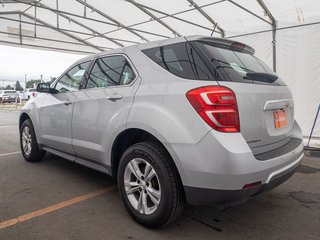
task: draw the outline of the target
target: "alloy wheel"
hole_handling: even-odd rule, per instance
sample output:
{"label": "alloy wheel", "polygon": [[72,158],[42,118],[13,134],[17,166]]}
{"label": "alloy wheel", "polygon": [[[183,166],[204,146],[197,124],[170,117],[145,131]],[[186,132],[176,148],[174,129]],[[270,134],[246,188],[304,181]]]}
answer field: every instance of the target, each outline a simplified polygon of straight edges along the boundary
{"label": "alloy wheel", "polygon": [[26,125],[23,129],[22,134],[22,146],[24,153],[28,156],[30,155],[32,148],[32,138],[30,128],[27,126]]}
{"label": "alloy wheel", "polygon": [[135,158],[129,161],[125,169],[124,176],[124,181],[125,191],[128,199],[131,204],[138,212],[142,214],[149,215],[155,212],[159,205],[161,198],[161,188],[160,184],[159,179],[153,167],[145,160],[141,158]]}

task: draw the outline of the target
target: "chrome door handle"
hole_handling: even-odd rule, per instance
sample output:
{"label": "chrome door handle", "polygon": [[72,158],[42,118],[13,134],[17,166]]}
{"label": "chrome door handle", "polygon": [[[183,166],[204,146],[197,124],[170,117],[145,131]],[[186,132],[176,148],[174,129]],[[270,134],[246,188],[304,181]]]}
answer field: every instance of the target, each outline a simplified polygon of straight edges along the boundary
{"label": "chrome door handle", "polygon": [[67,100],[63,103],[66,107],[67,106],[71,104],[73,103],[68,99],[69,100]]}
{"label": "chrome door handle", "polygon": [[108,101],[109,100],[112,101],[119,100],[123,98],[123,96],[119,94],[112,94],[114,95],[110,95],[106,97]]}

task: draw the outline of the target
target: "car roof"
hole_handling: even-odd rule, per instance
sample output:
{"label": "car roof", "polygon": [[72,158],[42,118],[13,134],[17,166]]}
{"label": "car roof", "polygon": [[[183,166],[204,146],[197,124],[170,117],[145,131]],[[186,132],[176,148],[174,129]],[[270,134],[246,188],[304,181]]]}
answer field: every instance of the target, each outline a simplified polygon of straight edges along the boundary
{"label": "car roof", "polygon": [[172,38],[161,40],[154,41],[143,43],[138,44],[110,50],[103,51],[98,53],[97,54],[88,56],[79,60],[75,63],[73,65],[92,60],[95,58],[100,57],[106,55],[120,53],[124,53],[125,49],[135,47],[141,50],[157,47],[159,47],[167,45],[172,44],[189,41],[208,41],[219,44],[230,45],[233,43],[239,43],[243,45],[247,48],[249,49],[252,54],[254,53],[254,49],[246,44],[228,39],[211,37],[202,35],[193,35],[189,36]]}

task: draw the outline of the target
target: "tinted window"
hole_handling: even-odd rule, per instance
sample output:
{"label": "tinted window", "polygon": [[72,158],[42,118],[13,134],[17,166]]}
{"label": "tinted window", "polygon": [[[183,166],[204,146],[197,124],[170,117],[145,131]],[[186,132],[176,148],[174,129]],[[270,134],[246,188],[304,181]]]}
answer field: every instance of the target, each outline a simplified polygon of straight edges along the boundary
{"label": "tinted window", "polygon": [[112,86],[130,84],[135,78],[135,74],[128,62],[124,56],[109,56],[111,57],[106,57],[98,59],[95,63],[91,71],[86,88],[98,88]]}
{"label": "tinted window", "polygon": [[88,62],[82,63],[74,67],[70,70],[64,75],[60,78],[55,87],[55,88],[58,92],[62,92],[73,91],[79,90],[80,83],[83,77],[87,67],[89,66],[90,62],[89,60]]}
{"label": "tinted window", "polygon": [[184,42],[185,43],[180,43],[159,47],[143,50],[146,55],[159,65],[173,74],[179,77],[187,79],[202,80],[209,80],[213,78],[210,72],[207,67],[198,54],[188,43]]}
{"label": "tinted window", "polygon": [[223,69],[228,76],[231,81],[253,83],[266,84],[281,85],[285,85],[283,81],[279,77],[275,82],[270,82],[270,79],[261,79],[257,81],[253,79],[246,79],[246,73],[252,72],[263,73],[268,73],[276,75],[267,65],[257,58],[251,54],[218,47],[209,44],[203,43],[209,57],[217,61],[219,67]]}

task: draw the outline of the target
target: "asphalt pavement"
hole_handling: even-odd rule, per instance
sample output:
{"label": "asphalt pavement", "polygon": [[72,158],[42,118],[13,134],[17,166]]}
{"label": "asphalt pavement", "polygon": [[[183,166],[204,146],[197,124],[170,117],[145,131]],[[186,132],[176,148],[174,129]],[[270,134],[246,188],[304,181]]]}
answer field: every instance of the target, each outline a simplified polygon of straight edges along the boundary
{"label": "asphalt pavement", "polygon": [[304,157],[303,163],[296,173],[286,182],[280,186],[249,201],[245,204],[223,210],[212,207],[188,207],[179,219],[169,226],[156,230],[152,230],[142,227],[130,218],[120,200],[114,179],[100,173],[78,165],[48,153],[44,160],[38,163],[29,163],[24,160],[20,152],[19,141],[18,121],[19,111],[0,111],[0,240],[45,240],[120,239],[245,239],[309,239],[320,240],[320,157]]}

